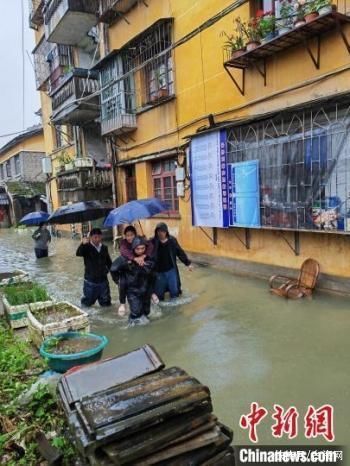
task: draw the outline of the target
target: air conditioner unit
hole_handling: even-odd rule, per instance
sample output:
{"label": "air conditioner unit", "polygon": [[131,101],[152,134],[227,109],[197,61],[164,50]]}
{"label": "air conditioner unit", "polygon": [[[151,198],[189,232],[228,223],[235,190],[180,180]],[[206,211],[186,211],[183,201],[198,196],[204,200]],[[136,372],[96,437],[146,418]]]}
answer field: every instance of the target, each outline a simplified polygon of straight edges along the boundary
{"label": "air conditioner unit", "polygon": [[52,174],[52,162],[50,157],[45,157],[43,158],[42,159],[42,170],[44,174]]}

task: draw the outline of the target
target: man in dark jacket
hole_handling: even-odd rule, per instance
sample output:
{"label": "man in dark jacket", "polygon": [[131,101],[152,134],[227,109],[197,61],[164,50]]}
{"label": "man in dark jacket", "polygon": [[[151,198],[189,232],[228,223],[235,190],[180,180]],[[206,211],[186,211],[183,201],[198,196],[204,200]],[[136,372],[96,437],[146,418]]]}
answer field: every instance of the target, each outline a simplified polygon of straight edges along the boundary
{"label": "man in dark jacket", "polygon": [[107,276],[112,263],[107,246],[102,244],[102,231],[98,228],[93,228],[90,233],[89,238],[84,238],[77,250],[76,255],[84,258],[85,271],[84,278],[83,296],[81,299],[81,304],[88,307],[93,305],[97,299],[101,306],[111,306],[111,301],[110,290]]}
{"label": "man in dark jacket", "polygon": [[155,285],[155,293],[161,301],[164,300],[164,293],[169,290],[171,298],[176,298],[182,293],[180,276],[177,264],[177,257],[182,262],[192,271],[192,267],[191,262],[179,244],[175,237],[171,236],[165,223],[160,223],[156,226],[154,238],[152,240],[154,248],[153,252],[156,262],[156,267],[157,275]]}
{"label": "man in dark jacket", "polygon": [[118,257],[113,263],[111,269],[111,275],[116,284],[122,285],[130,307],[130,311],[129,322],[131,325],[148,323],[148,316],[150,312],[151,299],[153,279],[153,273],[155,265],[154,259],[146,255],[146,249],[147,245],[145,240],[139,237],[135,237],[132,243],[132,249],[135,258],[144,256],[143,266],[134,260],[129,260],[122,256]]}

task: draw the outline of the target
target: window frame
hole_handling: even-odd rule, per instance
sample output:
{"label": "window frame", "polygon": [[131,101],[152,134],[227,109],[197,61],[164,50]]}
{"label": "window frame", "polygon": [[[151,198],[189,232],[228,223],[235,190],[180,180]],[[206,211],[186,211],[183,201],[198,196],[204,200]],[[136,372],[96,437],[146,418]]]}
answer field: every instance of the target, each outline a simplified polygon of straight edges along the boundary
{"label": "window frame", "polygon": [[[179,198],[176,193],[176,184],[175,165],[176,159],[171,158],[167,159],[163,159],[152,163],[152,182],[153,196],[171,205],[171,209],[168,210],[167,213],[172,214],[179,214]],[[168,162],[174,162],[174,169],[169,171],[164,165]],[[171,189],[171,199],[165,197],[165,189]],[[156,164],[160,164],[160,170],[156,174],[154,171],[154,167]],[[170,178],[170,186],[165,186],[165,180]],[[155,187],[156,182],[160,181],[160,187]],[[157,195],[157,191],[160,191],[161,196]]]}

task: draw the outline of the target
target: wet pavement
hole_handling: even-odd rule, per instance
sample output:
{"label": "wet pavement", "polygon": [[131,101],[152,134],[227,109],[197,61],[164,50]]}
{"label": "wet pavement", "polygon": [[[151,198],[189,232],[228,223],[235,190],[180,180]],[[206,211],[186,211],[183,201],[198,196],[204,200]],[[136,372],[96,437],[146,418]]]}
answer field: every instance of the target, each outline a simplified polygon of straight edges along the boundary
{"label": "wet pavement", "polygon": [[[179,366],[211,388],[215,412],[222,421],[235,430],[234,444],[248,444],[247,432],[239,428],[239,417],[248,412],[252,401],[256,401],[269,410],[269,414],[258,427],[259,443],[270,444],[278,443],[271,434],[273,404],[278,404],[285,408],[295,406],[299,411],[299,434],[294,444],[325,443],[322,437],[311,441],[304,437],[303,418],[310,404],[317,408],[325,404],[334,405],[334,427],[337,445],[349,445],[350,419],[350,363],[350,299],[319,293],[312,299],[289,301],[269,294],[267,282],[239,277],[210,268],[196,267],[193,273],[181,268],[185,300],[182,305],[154,308],[151,325],[127,329],[126,320],[117,316],[117,291],[111,280],[113,309],[94,307],[89,311],[92,331],[105,335],[111,340],[103,355],[110,356],[126,352],[148,343],[155,347],[168,366]],[[83,262],[74,256],[79,241],[68,239],[53,239],[49,258],[36,261],[29,230],[20,232],[0,230],[0,270],[22,269],[29,272],[38,281],[44,284],[55,298],[79,304],[83,280]],[[280,440],[280,444],[290,444],[285,438]]]}

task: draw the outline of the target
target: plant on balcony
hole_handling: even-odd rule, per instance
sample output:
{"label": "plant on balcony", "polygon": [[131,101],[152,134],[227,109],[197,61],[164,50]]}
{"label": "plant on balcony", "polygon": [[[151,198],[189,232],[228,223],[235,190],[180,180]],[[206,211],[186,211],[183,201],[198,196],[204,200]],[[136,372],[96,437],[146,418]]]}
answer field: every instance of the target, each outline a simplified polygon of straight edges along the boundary
{"label": "plant on balcony", "polygon": [[253,50],[259,46],[261,42],[260,17],[255,17],[250,20],[247,26],[246,27],[244,23],[242,23],[243,30],[247,39],[246,47],[247,51],[249,51]]}
{"label": "plant on balcony", "polygon": [[280,35],[281,35],[288,32],[292,29],[293,25],[293,19],[294,9],[292,3],[288,0],[281,0],[280,3],[280,18],[278,21],[278,31]]}
{"label": "plant on balcony", "polygon": [[306,22],[304,18],[305,12],[305,0],[299,0],[295,3],[294,4],[295,16],[294,27],[296,28],[301,26],[305,24]]}
{"label": "plant on balcony", "polygon": [[[323,15],[332,12],[333,8],[330,1],[328,0],[315,0],[315,6],[319,15]],[[335,8],[336,10],[336,6],[334,4]]]}
{"label": "plant on balcony", "polygon": [[57,158],[58,164],[59,162],[60,171],[67,170],[73,168],[72,161],[73,163],[74,157],[70,156],[67,151],[63,150]]}
{"label": "plant on balcony", "polygon": [[305,3],[305,20],[307,23],[317,18],[319,14],[317,10],[317,1],[315,0],[310,0]]}
{"label": "plant on balcony", "polygon": [[246,49],[245,45],[245,41],[244,24],[239,16],[234,21],[235,26],[234,30],[234,34],[228,34],[223,30],[220,34],[221,37],[226,37],[226,40],[223,46],[224,51],[225,51],[229,54],[231,59],[236,58],[244,53]]}
{"label": "plant on balcony", "polygon": [[[261,12],[259,24],[262,40],[263,43],[268,42],[268,41],[273,39],[276,35],[276,20],[275,15],[271,12]],[[258,13],[256,17],[259,17]]]}

